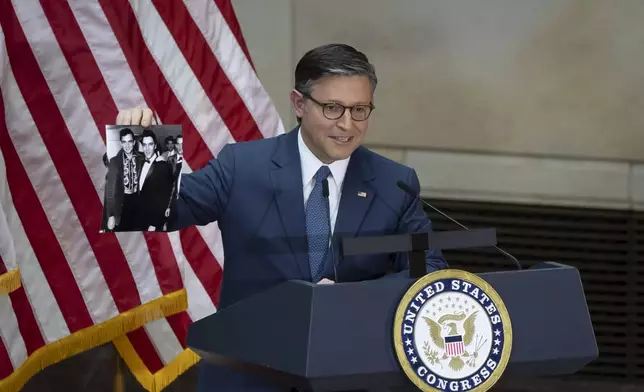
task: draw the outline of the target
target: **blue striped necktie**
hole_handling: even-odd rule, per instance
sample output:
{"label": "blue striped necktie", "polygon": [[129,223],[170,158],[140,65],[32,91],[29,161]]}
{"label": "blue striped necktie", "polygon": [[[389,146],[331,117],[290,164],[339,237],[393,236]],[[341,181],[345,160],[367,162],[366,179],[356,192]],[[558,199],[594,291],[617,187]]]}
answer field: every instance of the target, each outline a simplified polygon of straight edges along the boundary
{"label": "blue striped necktie", "polygon": [[308,250],[312,281],[315,283],[322,279],[324,269],[329,247],[328,240],[330,225],[328,200],[323,196],[323,181],[330,175],[330,169],[326,166],[321,166],[314,178],[315,182],[313,189],[308,199],[306,207],[306,227],[308,243]]}

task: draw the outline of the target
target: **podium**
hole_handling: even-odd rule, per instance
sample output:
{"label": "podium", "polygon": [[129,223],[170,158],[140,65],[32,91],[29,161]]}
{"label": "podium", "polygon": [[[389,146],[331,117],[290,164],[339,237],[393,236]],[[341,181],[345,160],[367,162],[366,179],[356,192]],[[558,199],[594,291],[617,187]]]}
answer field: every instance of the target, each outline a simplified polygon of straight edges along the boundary
{"label": "podium", "polygon": [[[186,344],[207,362],[229,366],[274,380],[278,383],[304,391],[339,391],[362,390],[385,391],[418,391],[402,370],[396,356],[393,340],[394,316],[400,300],[416,279],[396,278],[383,278],[377,280],[320,285],[302,281],[288,281],[228,307],[191,325]],[[579,272],[575,268],[554,262],[545,262],[528,269],[477,274],[502,297],[511,320],[513,339],[511,355],[502,377],[528,377],[574,374],[599,355]]]}

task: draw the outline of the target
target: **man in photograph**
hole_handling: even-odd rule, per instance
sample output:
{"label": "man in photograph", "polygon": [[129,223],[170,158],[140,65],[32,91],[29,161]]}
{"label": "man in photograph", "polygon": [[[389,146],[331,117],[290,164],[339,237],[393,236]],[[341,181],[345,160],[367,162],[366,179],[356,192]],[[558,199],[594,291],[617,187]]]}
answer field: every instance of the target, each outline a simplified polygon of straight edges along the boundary
{"label": "man in photograph", "polygon": [[167,136],[165,139],[165,149],[161,155],[164,159],[165,160],[167,160],[169,156],[171,156],[175,151],[175,139],[171,136]]}
{"label": "man in photograph", "polygon": [[117,154],[109,160],[105,194],[105,214],[107,218],[107,231],[130,231],[137,230],[135,218],[137,209],[138,197],[139,179],[144,160],[142,155],[135,148],[135,140],[133,131],[129,128],[122,128],[119,133],[121,148]]}
{"label": "man in photograph", "polygon": [[176,168],[181,169],[181,165],[183,158],[183,139],[182,135],[178,135],[174,141],[173,150],[168,152],[166,160],[173,165],[173,171],[176,172]]}
{"label": "man in photograph", "polygon": [[173,173],[172,166],[159,155],[156,135],[150,129],[145,129],[141,135],[141,142],[145,159],[141,172],[139,183],[139,193],[138,222],[139,230],[146,231],[159,231],[163,230],[168,214],[168,201],[171,197],[173,184]]}
{"label": "man in photograph", "polygon": [[[173,177],[173,182],[171,196],[168,201],[168,204],[166,212],[166,219],[170,216],[173,199],[174,200],[178,198],[180,186],[181,175],[183,160],[183,139],[182,135],[178,135],[175,140],[174,149],[168,155],[166,160],[172,169]],[[164,231],[167,229],[164,225]]]}
{"label": "man in photograph", "polygon": [[182,135],[177,135],[174,146],[174,151],[168,156],[167,161],[172,167],[174,181],[173,182],[173,198],[176,198],[178,191],[180,183],[180,174],[182,169],[183,159],[183,139]]}

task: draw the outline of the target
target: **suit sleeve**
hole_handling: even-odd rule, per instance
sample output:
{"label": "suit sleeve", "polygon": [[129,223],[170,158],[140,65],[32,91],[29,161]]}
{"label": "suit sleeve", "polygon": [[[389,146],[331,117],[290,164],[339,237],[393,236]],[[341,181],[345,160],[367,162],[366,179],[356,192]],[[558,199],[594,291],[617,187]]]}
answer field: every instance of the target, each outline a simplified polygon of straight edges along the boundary
{"label": "suit sleeve", "polygon": [[156,170],[159,170],[158,176],[159,180],[159,192],[158,197],[155,197],[154,202],[154,210],[151,215],[152,221],[152,225],[158,228],[162,228],[166,222],[165,212],[168,207],[168,201],[172,192],[173,180],[172,166],[167,162],[164,161],[159,163]]}
{"label": "suit sleeve", "polygon": [[205,225],[218,220],[222,216],[226,209],[233,184],[233,177],[235,162],[233,149],[229,143],[222,148],[217,158],[212,160],[204,167],[190,174],[181,174],[181,183],[178,198],[174,201],[168,225],[168,231],[173,231],[196,225]]}
{"label": "suit sleeve", "polygon": [[[403,214],[400,218],[397,230],[398,233],[408,233],[431,232],[432,226],[430,221],[417,198],[406,195],[405,198],[406,208]],[[448,268],[448,263],[443,259],[441,250],[433,250],[426,251],[426,263],[427,273]],[[395,272],[384,277],[409,277],[409,262],[407,254],[402,252],[397,254],[393,262],[393,270]],[[412,169],[405,183],[417,194],[420,194],[420,184],[416,172]]]}
{"label": "suit sleeve", "polygon": [[118,179],[118,169],[115,163],[115,158],[111,158],[113,159],[108,163],[108,170],[106,178],[105,197],[105,209],[107,217],[116,216],[116,183]]}
{"label": "suit sleeve", "polygon": [[172,188],[167,208],[171,208],[173,202],[176,198],[179,190],[177,184],[178,186],[178,179],[181,175],[182,167],[182,163],[176,163],[173,161],[168,161],[171,165],[172,169]]}

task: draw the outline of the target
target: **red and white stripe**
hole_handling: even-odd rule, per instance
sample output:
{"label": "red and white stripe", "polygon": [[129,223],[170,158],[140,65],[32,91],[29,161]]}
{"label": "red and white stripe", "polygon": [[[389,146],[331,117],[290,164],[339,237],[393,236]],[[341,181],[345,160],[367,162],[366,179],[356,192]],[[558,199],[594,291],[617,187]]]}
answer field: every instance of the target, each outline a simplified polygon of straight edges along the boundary
{"label": "red and white stripe", "polygon": [[105,126],[114,123],[119,109],[140,106],[153,107],[162,123],[183,125],[184,155],[188,172],[203,167],[227,143],[270,137],[284,132],[279,116],[256,75],[229,0],[70,0],[63,2],[16,0],[3,2],[0,17],[0,96],[4,110],[0,114],[0,160],[6,170],[0,173],[0,229],[10,232],[0,244],[5,268],[17,262],[22,278],[22,287],[0,300],[0,383],[24,363],[36,349],[115,316],[127,310],[185,287],[188,293],[189,311],[150,323],[126,336],[152,375],[184,351],[187,325],[216,311],[223,264],[221,237],[216,223],[162,235],[143,233],[98,234],[102,213],[105,171],[101,158],[105,150]]}
{"label": "red and white stripe", "polygon": [[460,356],[464,351],[464,346],[462,341],[457,341],[459,342],[450,342],[445,344],[446,349],[446,354],[450,356]]}

